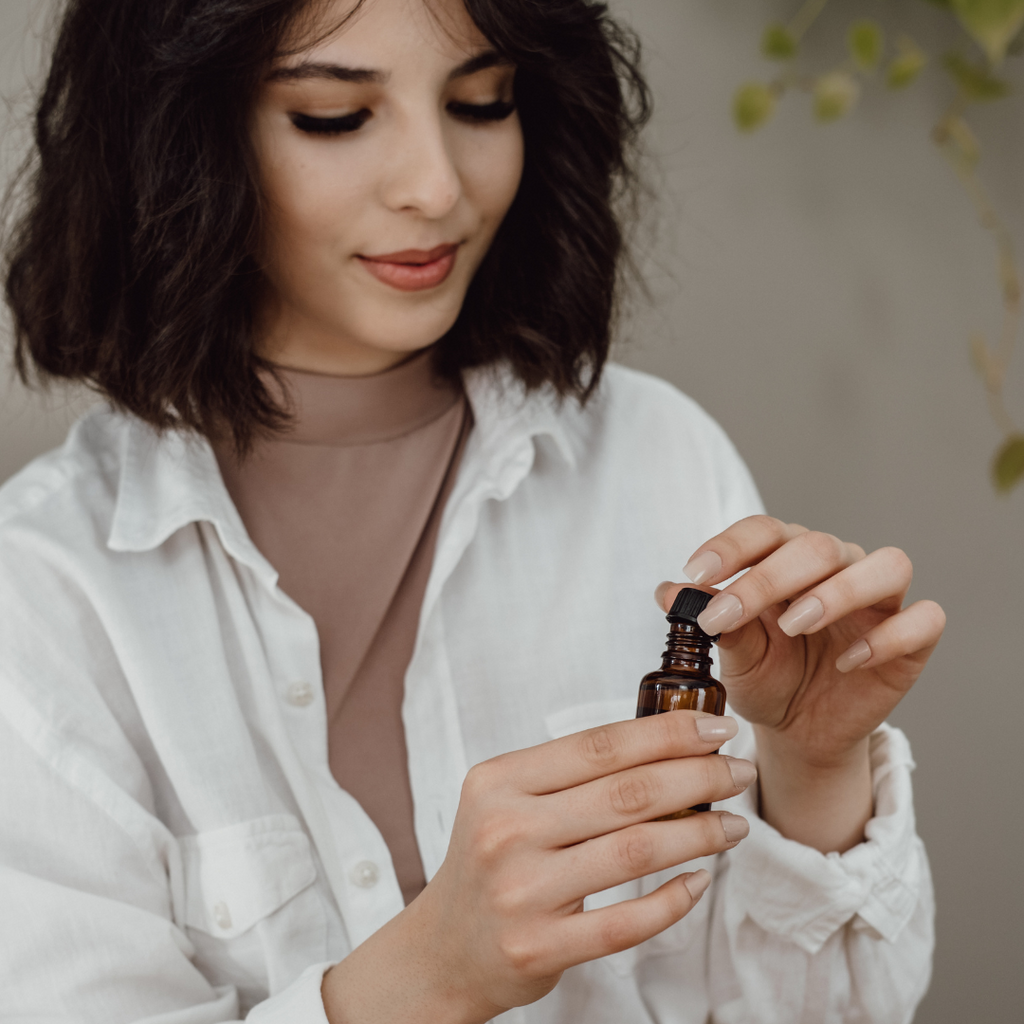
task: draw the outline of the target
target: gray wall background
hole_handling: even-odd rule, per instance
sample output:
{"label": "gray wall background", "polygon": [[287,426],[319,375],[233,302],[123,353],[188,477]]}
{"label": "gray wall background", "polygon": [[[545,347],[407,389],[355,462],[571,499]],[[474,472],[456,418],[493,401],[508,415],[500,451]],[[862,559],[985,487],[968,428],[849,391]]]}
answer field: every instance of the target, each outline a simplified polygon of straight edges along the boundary
{"label": "gray wall background", "polygon": [[[1021,880],[1024,692],[1024,489],[1007,499],[994,496],[986,472],[998,434],[987,418],[981,385],[970,369],[966,339],[975,328],[993,333],[999,315],[993,252],[950,172],[928,141],[928,128],[948,99],[948,88],[934,69],[912,91],[895,97],[870,89],[854,118],[825,128],[813,124],[803,97],[784,104],[776,121],[754,137],[740,137],[729,123],[730,98],[737,83],[769,73],[756,52],[763,24],[792,15],[797,0],[613,0],[613,7],[642,34],[657,105],[647,144],[658,206],[640,241],[653,299],[636,302],[625,326],[618,358],[669,379],[702,402],[724,425],[750,464],[772,513],[873,547],[898,544],[915,559],[916,577],[911,598],[935,597],[949,612],[948,632],[926,673],[892,718],[911,737],[919,767],[915,777],[920,828],[929,848],[940,903],[935,980],[916,1018],[918,1024],[1018,1024],[1024,1017],[1024,884]],[[53,0],[3,0],[0,4],[0,92],[8,105],[0,158],[8,174],[22,149],[27,83],[37,82],[40,42]],[[78,394],[29,395],[18,385],[0,383],[0,480],[58,441],[87,400]],[[983,174],[1024,250],[1024,102],[1018,97],[971,114],[985,148]],[[935,51],[953,38],[929,6],[909,0],[845,0],[832,6],[813,38],[820,51],[838,54],[844,26],[854,13],[897,18]],[[1007,385],[1013,411],[1024,426],[1024,351]]]}

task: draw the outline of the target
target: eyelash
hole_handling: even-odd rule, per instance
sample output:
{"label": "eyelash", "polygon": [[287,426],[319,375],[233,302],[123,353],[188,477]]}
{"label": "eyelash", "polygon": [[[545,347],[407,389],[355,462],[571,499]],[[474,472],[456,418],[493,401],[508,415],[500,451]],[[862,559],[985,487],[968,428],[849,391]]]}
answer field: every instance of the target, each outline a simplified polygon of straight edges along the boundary
{"label": "eyelash", "polygon": [[[337,135],[351,133],[361,128],[371,116],[371,111],[364,109],[354,113],[334,118],[321,118],[299,113],[290,114],[293,125],[302,132],[314,135]],[[514,102],[496,101],[488,104],[479,104],[449,103],[447,108],[450,113],[459,118],[472,122],[495,122],[507,119],[516,109]]]}

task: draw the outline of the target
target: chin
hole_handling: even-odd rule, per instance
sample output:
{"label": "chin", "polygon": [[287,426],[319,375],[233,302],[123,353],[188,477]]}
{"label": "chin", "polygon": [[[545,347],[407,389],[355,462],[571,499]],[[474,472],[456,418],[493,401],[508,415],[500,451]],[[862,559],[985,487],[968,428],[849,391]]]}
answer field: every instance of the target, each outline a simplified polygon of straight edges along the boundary
{"label": "chin", "polygon": [[425,324],[422,318],[416,318],[415,323],[402,322],[394,323],[391,330],[381,330],[381,322],[377,321],[376,330],[361,333],[363,344],[370,348],[411,355],[434,344],[448,332],[456,321],[458,314],[457,309],[451,316],[436,319],[431,318],[429,324]]}

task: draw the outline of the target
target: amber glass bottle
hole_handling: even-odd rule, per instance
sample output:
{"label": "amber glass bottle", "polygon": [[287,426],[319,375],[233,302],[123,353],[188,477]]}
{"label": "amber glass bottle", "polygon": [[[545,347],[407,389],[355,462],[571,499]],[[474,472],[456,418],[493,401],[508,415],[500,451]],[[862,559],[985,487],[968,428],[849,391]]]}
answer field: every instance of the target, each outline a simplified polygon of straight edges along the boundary
{"label": "amber glass bottle", "polygon": [[[692,710],[721,715],[725,713],[726,689],[709,674],[713,663],[710,653],[712,643],[720,637],[708,636],[695,621],[714,595],[686,587],[679,592],[667,617],[670,626],[661,669],[650,673],[641,680],[636,717],[640,718],[677,710]],[[710,809],[710,804],[700,804],[665,817],[678,818]]]}

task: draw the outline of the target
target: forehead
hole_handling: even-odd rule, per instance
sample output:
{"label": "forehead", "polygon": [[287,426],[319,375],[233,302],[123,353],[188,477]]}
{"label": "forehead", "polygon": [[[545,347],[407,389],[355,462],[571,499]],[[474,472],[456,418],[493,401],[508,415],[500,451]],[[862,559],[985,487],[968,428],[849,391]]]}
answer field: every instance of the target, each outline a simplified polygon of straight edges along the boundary
{"label": "forehead", "polygon": [[487,41],[468,14],[462,0],[313,0],[296,19],[284,39],[283,52],[274,63],[279,67],[311,60],[335,60],[348,66],[384,68],[405,63],[412,57],[456,63],[487,45]]}

